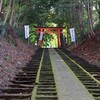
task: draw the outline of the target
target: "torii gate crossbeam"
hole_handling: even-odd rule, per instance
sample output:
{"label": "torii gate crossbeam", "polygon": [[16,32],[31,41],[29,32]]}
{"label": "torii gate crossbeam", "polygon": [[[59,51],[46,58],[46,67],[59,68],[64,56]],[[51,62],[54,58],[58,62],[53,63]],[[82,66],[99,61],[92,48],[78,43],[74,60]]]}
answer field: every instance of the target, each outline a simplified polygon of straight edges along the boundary
{"label": "torii gate crossbeam", "polygon": [[52,31],[56,31],[56,32],[58,35],[58,47],[62,46],[61,45],[60,35],[62,34],[62,30],[66,27],[35,27],[36,29],[36,31],[39,35],[40,33],[39,44],[39,45],[42,49],[42,38],[43,34],[47,33],[51,34],[49,33],[52,33]]}

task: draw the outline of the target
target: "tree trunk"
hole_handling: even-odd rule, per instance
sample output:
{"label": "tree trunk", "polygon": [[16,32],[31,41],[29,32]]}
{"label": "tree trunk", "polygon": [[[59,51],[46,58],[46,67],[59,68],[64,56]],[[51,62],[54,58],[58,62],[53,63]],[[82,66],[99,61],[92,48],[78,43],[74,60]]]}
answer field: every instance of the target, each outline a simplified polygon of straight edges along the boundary
{"label": "tree trunk", "polygon": [[99,9],[98,10],[99,21],[100,23],[100,2],[98,2]]}
{"label": "tree trunk", "polygon": [[[83,22],[83,11],[82,2],[80,0],[78,1],[79,5],[77,9],[76,7],[77,10],[76,11],[78,11],[79,20],[80,28],[80,29],[82,32],[84,27]],[[78,12],[76,12],[76,13],[77,13]]]}
{"label": "tree trunk", "polygon": [[15,3],[15,0],[13,0],[12,3],[11,16],[10,17],[9,24],[12,25],[14,12],[15,8],[14,10]]}
{"label": "tree trunk", "polygon": [[89,32],[89,36],[91,36],[95,35],[95,34],[93,30],[93,26],[92,15],[92,10],[93,12],[92,7],[90,0],[88,0],[88,20]]}
{"label": "tree trunk", "polygon": [[1,0],[0,3],[0,12],[2,12],[2,10],[3,0]]}
{"label": "tree trunk", "polygon": [[12,0],[9,0],[9,3],[7,13],[5,17],[4,24],[7,22],[9,14],[10,14],[10,12],[11,8],[10,10],[11,6]]}
{"label": "tree trunk", "polygon": [[14,15],[13,20],[13,26],[17,27],[17,21],[16,23],[17,18],[16,17],[16,13],[12,14]]}

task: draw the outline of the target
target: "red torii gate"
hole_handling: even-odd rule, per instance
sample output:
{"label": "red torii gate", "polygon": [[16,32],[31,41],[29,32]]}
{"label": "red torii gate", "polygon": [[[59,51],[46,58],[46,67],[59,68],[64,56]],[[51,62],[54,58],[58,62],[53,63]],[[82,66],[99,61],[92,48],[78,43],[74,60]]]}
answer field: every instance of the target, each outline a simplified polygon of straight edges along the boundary
{"label": "red torii gate", "polygon": [[[56,34],[58,34],[58,47],[62,46],[61,45],[60,35],[62,34],[62,30],[66,27],[35,27],[36,29],[36,31],[39,35],[40,33],[39,46],[42,47],[42,38],[43,34],[48,33],[49,33],[50,35],[51,31],[56,31]],[[55,34],[55,33],[54,32],[54,34]]]}

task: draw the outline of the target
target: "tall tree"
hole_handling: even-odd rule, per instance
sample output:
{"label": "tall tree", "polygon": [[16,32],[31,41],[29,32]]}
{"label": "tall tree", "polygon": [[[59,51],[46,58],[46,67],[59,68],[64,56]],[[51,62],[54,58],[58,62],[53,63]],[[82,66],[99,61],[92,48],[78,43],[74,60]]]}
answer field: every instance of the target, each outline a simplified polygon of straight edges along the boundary
{"label": "tall tree", "polygon": [[2,10],[3,0],[0,0],[0,13]]}
{"label": "tall tree", "polygon": [[15,0],[12,1],[11,9],[11,13],[9,23],[11,26],[12,24],[14,16],[15,18],[14,14],[15,8],[14,10],[15,6]]}
{"label": "tall tree", "polygon": [[11,10],[11,6],[12,0],[9,0],[7,12],[4,20],[4,25],[6,23],[9,17],[10,12]]}

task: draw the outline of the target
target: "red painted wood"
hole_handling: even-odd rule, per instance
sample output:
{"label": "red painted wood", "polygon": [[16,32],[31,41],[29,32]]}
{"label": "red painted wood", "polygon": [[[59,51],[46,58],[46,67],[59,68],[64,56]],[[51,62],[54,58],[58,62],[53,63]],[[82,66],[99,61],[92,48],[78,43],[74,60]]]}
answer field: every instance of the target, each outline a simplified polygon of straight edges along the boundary
{"label": "red painted wood", "polygon": [[60,36],[60,30],[58,30],[58,47],[62,46],[61,45]]}
{"label": "red painted wood", "polygon": [[[49,34],[53,32],[51,31],[56,31],[58,35],[58,47],[62,46],[61,45],[60,34],[62,34],[62,32],[61,31],[66,27],[35,27],[36,29],[36,31],[39,35],[41,31],[42,32],[45,34],[45,33],[49,33]],[[42,42],[43,41],[39,42],[40,47],[42,47]],[[54,34],[55,34],[55,33],[54,32]]]}

